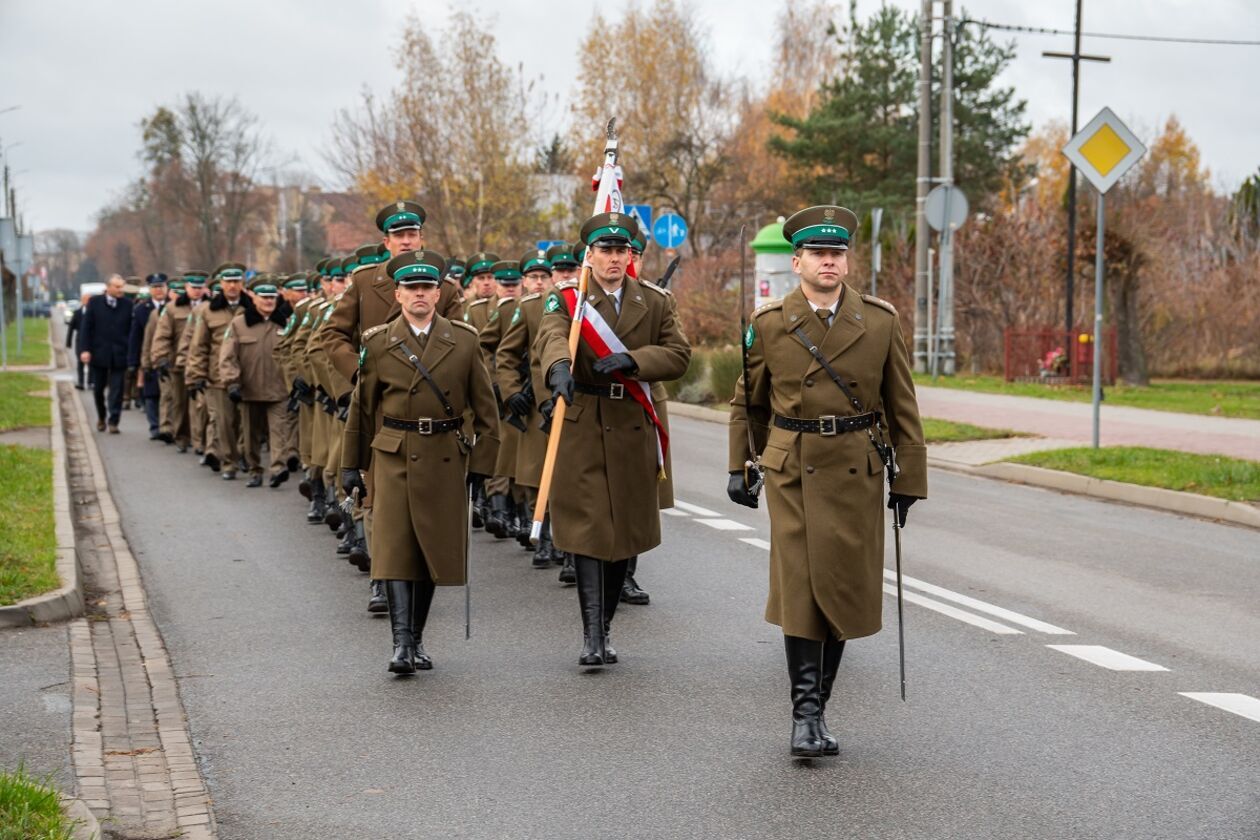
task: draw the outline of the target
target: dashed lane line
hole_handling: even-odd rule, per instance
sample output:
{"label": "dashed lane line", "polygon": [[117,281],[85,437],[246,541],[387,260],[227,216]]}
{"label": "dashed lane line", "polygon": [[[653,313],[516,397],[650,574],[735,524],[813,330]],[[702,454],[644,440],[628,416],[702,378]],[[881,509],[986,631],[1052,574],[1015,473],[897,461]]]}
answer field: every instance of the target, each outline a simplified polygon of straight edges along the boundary
{"label": "dashed lane line", "polygon": [[1187,692],[1178,692],[1183,696],[1255,721],[1260,723],[1260,699],[1239,693]]}
{"label": "dashed lane line", "polygon": [[721,513],[682,501],[675,500],[675,508],[690,514],[702,517],[717,518],[722,517]]}
{"label": "dashed lane line", "polygon": [[1099,645],[1046,645],[1050,649],[1058,651],[1110,670],[1121,671],[1169,671],[1166,667]]}
{"label": "dashed lane line", "polygon": [[689,514],[676,508],[665,508],[660,511],[663,514],[674,517],[688,517]]}
{"label": "dashed lane line", "polygon": [[[1004,635],[1020,635],[1023,631],[995,621],[970,613],[947,604],[910,591],[903,591],[903,596],[906,601],[926,608],[994,633]],[[896,587],[891,584],[884,584],[883,590],[890,595],[896,596]]]}
{"label": "dashed lane line", "polygon": [[[903,574],[904,585],[938,597],[1005,620],[1009,622],[1041,633],[1053,635],[1075,635],[1074,632],[968,596],[947,589]],[[895,573],[885,568],[884,573],[885,578],[895,582]]]}
{"label": "dashed lane line", "polygon": [[767,541],[763,539],[751,537],[740,538],[740,541],[746,544],[768,551],[770,550],[771,544]]}
{"label": "dashed lane line", "polygon": [[721,518],[716,519],[698,518],[695,521],[717,530],[730,531],[741,531],[754,530],[752,527],[733,520]]}

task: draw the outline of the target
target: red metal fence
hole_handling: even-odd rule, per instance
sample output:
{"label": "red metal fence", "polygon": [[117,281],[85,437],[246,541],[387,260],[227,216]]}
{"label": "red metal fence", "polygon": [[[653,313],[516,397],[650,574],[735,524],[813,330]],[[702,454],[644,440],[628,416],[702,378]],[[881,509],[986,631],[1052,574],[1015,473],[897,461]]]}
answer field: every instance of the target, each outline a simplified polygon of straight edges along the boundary
{"label": "red metal fence", "polygon": [[[1084,384],[1092,381],[1094,344],[1092,332],[1078,330],[1070,333],[1053,329],[1007,329],[1004,334],[1005,354],[1005,377],[1006,381],[1039,382],[1047,384]],[[1104,384],[1113,385],[1118,375],[1116,333],[1112,328],[1103,331],[1102,379]]]}

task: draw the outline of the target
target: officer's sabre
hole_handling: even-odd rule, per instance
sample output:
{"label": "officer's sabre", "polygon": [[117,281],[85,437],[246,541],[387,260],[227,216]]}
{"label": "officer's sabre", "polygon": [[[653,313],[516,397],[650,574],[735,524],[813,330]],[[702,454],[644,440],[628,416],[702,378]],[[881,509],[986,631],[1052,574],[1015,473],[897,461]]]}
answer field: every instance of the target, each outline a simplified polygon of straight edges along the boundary
{"label": "officer's sabre", "polygon": [[746,285],[747,275],[745,238],[746,226],[740,225],[739,240],[741,259],[740,282],[740,300],[741,332],[739,342],[741,352],[744,394],[743,399],[749,448],[749,457],[744,466],[745,484],[750,494],[754,497],[758,496],[764,482],[764,474],[759,462],[752,425],[749,402],[750,378],[748,332],[749,328],[746,309]]}
{"label": "officer's sabre", "polygon": [[895,543],[895,556],[899,646],[901,699],[906,702],[905,642],[904,637],[903,606],[902,596],[903,592],[902,563],[901,530],[899,519],[899,513],[894,506],[893,513],[893,527]]}

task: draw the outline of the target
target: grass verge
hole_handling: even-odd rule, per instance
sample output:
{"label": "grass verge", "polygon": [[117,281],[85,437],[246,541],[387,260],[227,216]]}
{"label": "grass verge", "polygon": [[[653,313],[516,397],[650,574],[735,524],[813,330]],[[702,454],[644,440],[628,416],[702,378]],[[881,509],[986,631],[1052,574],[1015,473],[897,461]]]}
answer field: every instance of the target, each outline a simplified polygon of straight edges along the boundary
{"label": "grass verge", "polygon": [[20,764],[15,772],[0,771],[0,840],[72,840],[74,823],[62,811],[58,792],[49,780],[31,777]]}
{"label": "grass verge", "polygon": [[[1105,404],[1167,411],[1239,418],[1260,419],[1260,381],[1222,380],[1156,380],[1148,387],[1139,387],[1119,384],[1105,389]],[[982,392],[1080,402],[1092,401],[1091,387],[1074,385],[1050,386],[1032,382],[1007,382],[998,376],[972,376],[938,377],[934,383],[929,375],[915,374],[916,385],[941,387]]]}
{"label": "grass verge", "polygon": [[31,396],[32,392],[48,392],[52,386],[49,380],[42,376],[19,372],[0,372],[0,431],[26,427],[45,426],[51,425],[50,405],[50,396]]}
{"label": "grass verge", "polygon": [[1260,502],[1260,462],[1210,455],[1204,455],[1140,447],[1105,447],[1097,450],[1084,447],[1033,453],[1006,459],[1013,462],[1128,483],[1194,493],[1243,502]]}
{"label": "grass verge", "polygon": [[47,365],[49,360],[49,319],[45,318],[25,317],[23,321],[23,332],[22,353],[17,352],[17,322],[6,324],[7,361],[9,365]]}
{"label": "grass verge", "polygon": [[5,476],[5,492],[0,495],[0,606],[15,603],[29,597],[56,589],[60,583],[55,567],[56,542],[53,509],[52,472],[52,453],[47,450],[11,445],[0,445],[0,475]]}
{"label": "grass verge", "polygon": [[1010,430],[980,427],[969,424],[929,418],[922,419],[926,443],[940,443],[985,440],[1026,436]]}

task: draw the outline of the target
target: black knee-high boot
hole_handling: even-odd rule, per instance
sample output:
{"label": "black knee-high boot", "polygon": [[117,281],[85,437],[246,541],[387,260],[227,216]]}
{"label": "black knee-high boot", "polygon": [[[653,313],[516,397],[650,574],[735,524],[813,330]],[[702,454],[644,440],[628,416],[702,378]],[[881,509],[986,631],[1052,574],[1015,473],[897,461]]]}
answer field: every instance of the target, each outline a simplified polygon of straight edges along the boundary
{"label": "black knee-high boot", "polygon": [[837,639],[830,629],[824,644],[822,660],[822,681],[820,695],[820,729],[824,742],[824,755],[839,755],[838,741],[831,735],[825,720],[826,705],[831,695],[833,685],[845,646],[845,640]]}
{"label": "black knee-high boot", "polygon": [[583,647],[579,657],[579,665],[586,667],[597,667],[605,664],[604,597],[605,564],[597,559],[581,555],[574,555],[579,604],[581,612],[584,638]]}
{"label": "black knee-high boot", "polygon": [[793,709],[793,720],[790,750],[793,756],[820,757],[824,754],[825,743],[822,733],[822,675],[823,643],[817,640],[785,635],[785,649],[790,680],[790,690]]}
{"label": "black knee-high boot", "polygon": [[390,672],[398,674],[413,674],[416,669],[416,650],[413,623],[413,603],[415,583],[407,580],[386,580],[385,585],[387,595],[394,649],[393,656],[388,667]]}
{"label": "black knee-high boot", "polygon": [[415,584],[413,608],[413,620],[412,624],[415,647],[415,665],[418,670],[429,670],[433,668],[433,661],[423,647],[422,638],[435,591],[435,584],[430,581],[420,581]]}
{"label": "black knee-high boot", "polygon": [[605,663],[614,665],[617,661],[617,654],[611,643],[611,624],[619,602],[622,589],[627,573],[629,560],[604,564],[604,583],[603,587],[604,619],[604,637]]}

